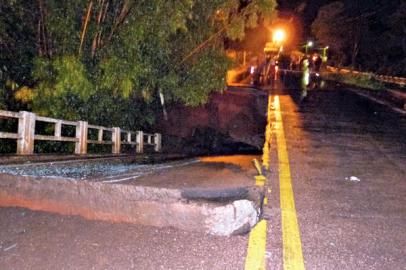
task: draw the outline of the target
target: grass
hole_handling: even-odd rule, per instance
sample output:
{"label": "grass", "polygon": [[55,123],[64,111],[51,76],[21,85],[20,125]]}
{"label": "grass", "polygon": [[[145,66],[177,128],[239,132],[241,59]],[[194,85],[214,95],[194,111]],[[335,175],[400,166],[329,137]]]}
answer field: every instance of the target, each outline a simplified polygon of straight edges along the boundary
{"label": "grass", "polygon": [[375,79],[373,74],[372,73],[362,74],[344,73],[346,74],[340,73],[333,73],[327,72],[322,74],[322,75],[324,79],[343,83],[349,85],[358,87],[371,90],[382,90],[384,89],[384,85],[380,82],[376,80]]}

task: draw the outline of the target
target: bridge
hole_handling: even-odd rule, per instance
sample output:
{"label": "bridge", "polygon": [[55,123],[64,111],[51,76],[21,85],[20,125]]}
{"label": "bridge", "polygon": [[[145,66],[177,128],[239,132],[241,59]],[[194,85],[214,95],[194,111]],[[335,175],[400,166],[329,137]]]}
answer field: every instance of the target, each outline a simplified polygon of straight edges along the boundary
{"label": "bridge", "polygon": [[[0,167],[1,176],[0,199],[2,205],[9,207],[0,209],[1,266],[23,268],[36,263],[51,269],[58,262],[69,262],[76,269],[104,268],[133,269],[283,269],[401,269],[404,264],[405,227],[406,119],[399,108],[387,101],[377,103],[361,90],[342,85],[328,84],[325,88],[309,90],[306,97],[302,97],[294,82],[285,84],[278,81],[274,88],[263,90],[232,88],[223,93],[238,100],[254,100],[245,104],[260,104],[252,113],[263,126],[262,147],[251,154],[195,157],[155,152],[154,144],[149,152],[103,156],[77,156],[56,161],[28,159],[21,163],[21,158]],[[233,125],[226,125],[226,118],[213,120],[213,116],[200,118],[228,133],[231,137],[252,144],[232,127],[241,125],[233,121]],[[243,102],[220,111],[240,113],[247,110]],[[218,98],[216,102],[211,108],[226,106],[227,99]],[[53,254],[48,260],[36,261],[44,254]],[[201,116],[204,109],[198,107],[196,114]],[[150,143],[155,144],[155,134],[151,134]],[[180,108],[173,108],[172,113],[178,113]],[[165,134],[161,146],[165,150]],[[35,212],[25,208],[48,211]],[[256,119],[253,117],[239,117],[243,119]]]}
{"label": "bridge", "polygon": [[[16,140],[16,156],[7,156],[0,159],[1,187],[0,206],[17,206],[63,214],[78,215],[91,219],[126,222],[161,227],[173,226],[182,229],[220,235],[238,234],[249,231],[258,221],[260,216],[263,192],[246,179],[230,171],[222,183],[209,174],[216,174],[217,170],[212,168],[212,163],[203,158],[191,158],[181,161],[182,155],[160,154],[162,147],[162,135],[158,133],[147,133],[143,131],[130,131],[115,127],[111,128],[89,124],[85,121],[70,121],[39,116],[31,112],[20,112],[0,111],[0,117],[4,120],[16,120],[18,129],[14,132],[0,131],[0,138]],[[74,155],[34,155],[34,144],[38,141],[54,141],[75,144]],[[184,168],[190,167],[205,170],[207,174],[207,184],[203,186],[184,182],[180,183],[177,174]],[[88,155],[88,144],[111,145],[111,155]],[[40,123],[51,124],[51,135],[44,135],[35,127]],[[120,154],[122,145],[128,145],[135,148],[135,154]],[[164,176],[156,175],[169,168],[176,168],[175,176],[168,172]],[[150,181],[151,174],[155,180]],[[252,163],[252,159],[244,162]]]}

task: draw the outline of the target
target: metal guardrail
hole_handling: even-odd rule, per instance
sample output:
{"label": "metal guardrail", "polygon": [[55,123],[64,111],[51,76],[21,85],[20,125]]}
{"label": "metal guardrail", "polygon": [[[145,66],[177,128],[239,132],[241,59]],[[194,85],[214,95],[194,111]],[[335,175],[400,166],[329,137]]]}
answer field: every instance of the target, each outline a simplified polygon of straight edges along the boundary
{"label": "metal guardrail", "polygon": [[357,71],[351,71],[350,69],[331,67],[333,66],[327,66],[327,71],[337,73],[343,74],[347,74],[351,73],[357,75],[368,75],[373,77],[377,80],[383,82],[397,84],[403,87],[406,85],[406,78],[402,77],[390,76],[382,75],[378,75],[370,73]]}
{"label": "metal guardrail", "polygon": [[[340,69],[335,67],[329,66],[326,67],[327,71],[329,72],[343,74],[349,74],[370,76],[374,78],[378,81],[388,83],[399,85],[400,87],[404,87],[406,84],[406,78],[382,75],[378,75],[371,73],[362,72],[356,71],[352,71],[348,69]],[[394,98],[398,100],[400,101],[398,102],[403,102],[403,108],[402,106],[403,111],[406,111],[406,94],[403,90],[397,89],[396,90],[390,89],[386,89],[386,92]]]}
{"label": "metal guardrail", "polygon": [[[161,134],[157,133],[152,134],[141,131],[133,131],[123,130],[118,127],[111,128],[100,126],[90,125],[85,121],[69,121],[39,116],[34,113],[25,111],[15,112],[0,110],[0,119],[18,119],[18,129],[17,133],[13,133],[0,131],[0,139],[13,139],[17,140],[17,148],[16,153],[19,155],[29,155],[34,153],[34,142],[39,140],[48,141],[75,142],[75,154],[87,154],[87,148],[88,144],[97,144],[112,145],[112,154],[120,154],[122,145],[132,145],[136,147],[136,153],[143,153],[145,146],[153,146],[156,152],[161,151]],[[35,127],[37,122],[43,122],[54,125],[54,135],[47,135],[35,134]],[[62,136],[62,126],[70,126],[75,128],[75,137],[66,136]],[[97,130],[97,140],[93,140],[89,139],[89,130]],[[104,139],[106,133],[111,133],[111,139]]]}

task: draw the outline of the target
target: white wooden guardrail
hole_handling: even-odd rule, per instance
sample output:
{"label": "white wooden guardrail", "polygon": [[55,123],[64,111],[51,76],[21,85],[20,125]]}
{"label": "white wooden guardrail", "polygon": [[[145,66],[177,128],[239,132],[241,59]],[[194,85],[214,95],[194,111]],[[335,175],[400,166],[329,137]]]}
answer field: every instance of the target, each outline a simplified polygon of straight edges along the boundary
{"label": "white wooden guardrail", "polygon": [[[13,139],[17,140],[17,155],[29,155],[34,153],[34,142],[37,140],[50,141],[71,142],[75,142],[75,154],[83,155],[87,153],[87,148],[88,144],[112,144],[112,154],[119,154],[121,151],[121,145],[132,145],[136,147],[136,153],[143,153],[145,145],[153,146],[156,152],[161,152],[161,134],[157,133],[152,134],[141,131],[133,131],[123,130],[118,127],[109,128],[101,126],[90,125],[85,121],[69,121],[39,116],[34,113],[25,111],[15,112],[0,110],[0,119],[18,119],[18,133],[13,133],[0,131],[0,139]],[[35,134],[35,130],[36,122],[42,122],[54,124],[54,136]],[[75,137],[62,136],[62,126],[68,126],[75,127]],[[88,138],[89,130],[97,130],[97,140],[92,140]],[[104,139],[106,133],[111,133],[111,139]]]}

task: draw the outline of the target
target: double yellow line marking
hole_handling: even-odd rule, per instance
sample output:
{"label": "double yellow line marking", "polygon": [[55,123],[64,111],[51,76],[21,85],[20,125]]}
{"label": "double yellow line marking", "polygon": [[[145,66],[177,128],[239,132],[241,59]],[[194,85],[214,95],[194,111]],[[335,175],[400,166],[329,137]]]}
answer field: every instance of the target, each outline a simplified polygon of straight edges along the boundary
{"label": "double yellow line marking", "polygon": [[302,251],[301,241],[295,206],[294,198],[291,180],[290,166],[289,163],[288,154],[284,132],[283,122],[281,114],[279,98],[277,95],[274,103],[275,108],[276,128],[276,133],[278,152],[280,188],[280,203],[282,223],[283,254],[284,270],[301,270],[305,269]]}
{"label": "double yellow line marking", "polygon": [[[282,219],[283,259],[284,270],[304,270],[304,262],[302,252],[301,242],[298,223],[296,214],[294,198],[292,186],[288,154],[280,107],[279,97],[276,96],[274,102],[276,125],[276,134],[278,154],[278,159],[280,186],[280,203]],[[267,221],[261,220],[253,229],[250,234],[249,239],[247,255],[245,263],[245,270],[266,270],[266,262],[265,258],[267,231]],[[268,121],[266,129],[265,144],[263,150],[263,166],[269,170],[269,160],[271,133],[271,116],[272,105],[270,96],[268,102]],[[257,185],[264,185],[258,179],[264,176],[257,177]],[[265,199],[264,204],[268,201]]]}

